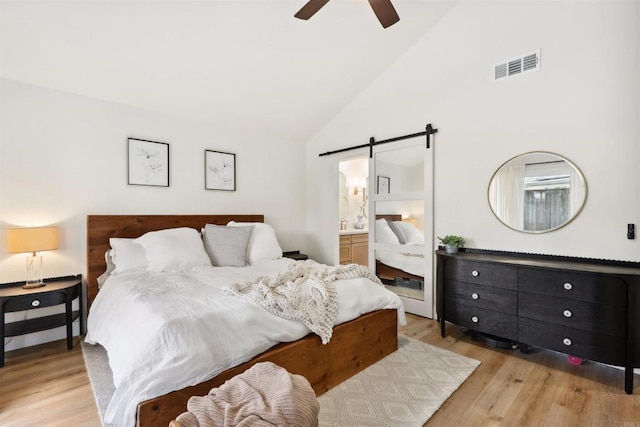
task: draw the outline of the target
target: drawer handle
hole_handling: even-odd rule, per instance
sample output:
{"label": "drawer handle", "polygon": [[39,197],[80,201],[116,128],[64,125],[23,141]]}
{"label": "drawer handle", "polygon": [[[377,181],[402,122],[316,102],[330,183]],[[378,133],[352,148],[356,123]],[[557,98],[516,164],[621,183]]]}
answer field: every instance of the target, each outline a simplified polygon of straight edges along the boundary
{"label": "drawer handle", "polygon": [[573,286],[571,283],[567,282],[563,284],[563,286],[565,290],[570,290],[574,287]]}
{"label": "drawer handle", "polygon": [[564,338],[563,340],[563,344],[567,346],[573,345],[572,344],[572,343],[571,339],[567,338]]}
{"label": "drawer handle", "polygon": [[32,301],[31,304],[34,307],[38,307],[40,305],[40,301],[36,299]]}
{"label": "drawer handle", "polygon": [[568,318],[572,317],[572,312],[569,310],[564,310],[563,313],[564,317]]}
{"label": "drawer handle", "polygon": [[472,293],[471,297],[473,297],[471,298],[475,300],[479,299],[479,295],[476,293]]}
{"label": "drawer handle", "polygon": [[477,323],[478,323],[479,320],[478,317],[474,316],[471,318],[472,322]]}
{"label": "drawer handle", "polygon": [[471,273],[471,275],[475,277],[479,276],[479,272],[477,270],[473,270]]}

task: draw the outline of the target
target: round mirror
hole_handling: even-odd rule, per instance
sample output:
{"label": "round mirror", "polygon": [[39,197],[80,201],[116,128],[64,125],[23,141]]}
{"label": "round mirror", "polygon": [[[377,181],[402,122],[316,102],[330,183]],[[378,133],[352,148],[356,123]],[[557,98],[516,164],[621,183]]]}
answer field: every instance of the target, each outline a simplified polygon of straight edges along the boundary
{"label": "round mirror", "polygon": [[568,160],[556,154],[547,152],[532,152],[514,157],[503,164],[494,174],[489,184],[488,193],[489,204],[494,214],[502,223],[515,230],[530,233],[541,233],[555,230],[565,225],[575,218],[581,210],[586,200],[587,192],[586,180],[578,168]]}

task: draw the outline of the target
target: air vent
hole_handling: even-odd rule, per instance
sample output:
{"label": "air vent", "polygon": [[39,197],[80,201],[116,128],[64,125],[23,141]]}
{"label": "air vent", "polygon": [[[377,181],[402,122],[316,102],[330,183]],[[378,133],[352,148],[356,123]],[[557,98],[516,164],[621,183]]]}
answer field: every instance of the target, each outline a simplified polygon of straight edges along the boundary
{"label": "air vent", "polygon": [[497,79],[502,78],[507,76],[507,64],[500,64],[495,66],[495,79]]}
{"label": "air vent", "polygon": [[522,60],[521,58],[516,60],[509,62],[509,66],[508,68],[509,72],[509,76],[523,72],[522,71]]}
{"label": "air vent", "polygon": [[523,66],[523,70],[524,72],[533,70],[538,68],[539,62],[539,57],[538,53],[534,53],[526,56],[522,58]]}
{"label": "air vent", "polygon": [[540,69],[540,50],[530,53],[499,63],[494,66],[494,80],[498,80],[532,71],[536,71]]}

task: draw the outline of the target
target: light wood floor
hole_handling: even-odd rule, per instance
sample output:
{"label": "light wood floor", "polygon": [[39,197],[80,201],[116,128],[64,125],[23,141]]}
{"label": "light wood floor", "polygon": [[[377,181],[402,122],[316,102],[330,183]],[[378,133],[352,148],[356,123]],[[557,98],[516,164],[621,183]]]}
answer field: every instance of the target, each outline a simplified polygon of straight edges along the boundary
{"label": "light wood floor", "polygon": [[[401,329],[400,333],[481,361],[480,366],[428,422],[426,426],[549,426],[640,427],[640,376],[635,376],[634,396],[626,395],[623,389],[623,371],[589,361],[578,367],[568,364],[565,355],[549,351],[532,349],[530,354],[523,355],[516,350],[498,350],[473,342],[455,326],[447,326],[447,338],[441,339],[436,321],[408,315],[408,325]],[[0,369],[0,427],[55,426],[101,426],[78,340],[76,337],[74,349],[67,352],[64,340],[9,352],[4,367]]]}

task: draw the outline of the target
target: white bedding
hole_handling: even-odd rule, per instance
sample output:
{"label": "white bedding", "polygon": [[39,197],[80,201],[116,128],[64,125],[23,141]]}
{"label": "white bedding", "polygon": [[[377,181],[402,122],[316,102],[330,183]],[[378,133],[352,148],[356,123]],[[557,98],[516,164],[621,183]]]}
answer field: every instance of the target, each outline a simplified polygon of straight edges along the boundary
{"label": "white bedding", "polygon": [[[93,344],[98,343],[107,349],[116,389],[106,413],[104,422],[120,426],[131,426],[135,424],[136,407],[139,402],[210,379],[226,369],[244,362],[281,342],[295,341],[310,333],[304,325],[275,316],[259,306],[222,292],[222,288],[229,284],[247,281],[266,274],[276,274],[294,260],[284,258],[246,267],[212,267],[183,272],[157,273],[146,271],[132,271],[112,276],[106,281],[92,305],[88,318],[86,342]],[[335,281],[339,310],[335,324],[340,324],[372,311],[385,308],[397,309],[399,324],[405,324],[404,308],[397,295],[366,278]]]}
{"label": "white bedding", "polygon": [[425,277],[424,276],[425,268],[425,263],[424,256],[415,254],[395,252],[377,249],[375,252],[376,259],[381,262],[387,265],[404,271],[411,274]]}

